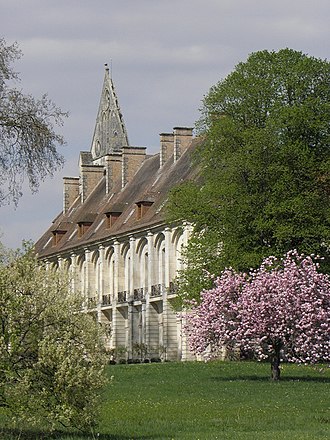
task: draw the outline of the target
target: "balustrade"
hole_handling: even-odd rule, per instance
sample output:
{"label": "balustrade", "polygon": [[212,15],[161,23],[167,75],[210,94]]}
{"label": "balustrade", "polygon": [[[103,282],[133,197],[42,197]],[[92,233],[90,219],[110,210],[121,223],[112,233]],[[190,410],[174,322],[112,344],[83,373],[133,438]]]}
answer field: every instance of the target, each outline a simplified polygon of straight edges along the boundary
{"label": "balustrade", "polygon": [[121,291],[119,292],[118,293],[118,302],[121,303],[126,302],[127,300],[127,291]]}
{"label": "balustrade", "polygon": [[151,297],[156,297],[161,296],[164,289],[164,285],[162,284],[151,285]]}
{"label": "balustrade", "polygon": [[111,295],[109,294],[105,294],[107,295],[102,295],[102,306],[104,306],[111,305]]}
{"label": "balustrade", "polygon": [[97,297],[95,296],[93,297],[89,297],[88,300],[88,308],[95,308],[97,305]]}
{"label": "balustrade", "polygon": [[171,281],[169,285],[169,294],[176,294],[178,289],[176,284],[175,283]]}
{"label": "balustrade", "polygon": [[140,287],[142,288],[138,288],[134,289],[134,300],[136,301],[140,301],[144,299],[144,288]]}

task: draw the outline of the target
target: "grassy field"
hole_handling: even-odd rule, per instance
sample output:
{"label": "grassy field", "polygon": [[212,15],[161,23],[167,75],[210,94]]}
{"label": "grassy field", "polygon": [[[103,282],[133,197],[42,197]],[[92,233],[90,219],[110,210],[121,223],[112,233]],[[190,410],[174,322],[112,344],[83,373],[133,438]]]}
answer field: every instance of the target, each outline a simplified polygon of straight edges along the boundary
{"label": "grassy field", "polygon": [[[94,437],[101,440],[156,439],[193,439],[280,440],[330,439],[330,368],[323,375],[309,367],[283,365],[282,380],[278,383],[274,383],[269,380],[270,368],[268,364],[259,364],[251,362],[213,362],[208,364],[202,363],[179,363],[128,365],[118,365],[109,367],[108,372],[112,379],[103,396],[103,407],[100,418],[99,434]],[[11,433],[7,428],[3,433],[3,439],[43,439],[80,440],[93,439],[91,435],[73,435],[61,433],[51,436],[36,432]]]}

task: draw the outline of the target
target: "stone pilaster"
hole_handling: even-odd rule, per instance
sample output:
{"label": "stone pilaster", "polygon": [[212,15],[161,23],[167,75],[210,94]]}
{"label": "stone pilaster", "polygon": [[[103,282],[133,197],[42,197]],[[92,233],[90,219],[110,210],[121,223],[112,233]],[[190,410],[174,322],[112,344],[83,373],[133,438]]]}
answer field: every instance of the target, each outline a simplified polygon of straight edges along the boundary
{"label": "stone pilaster", "polygon": [[99,245],[99,254],[98,269],[97,278],[98,290],[97,307],[98,321],[100,322],[102,321],[101,314],[102,299],[105,292],[104,291],[104,275],[105,253],[105,249],[103,245]]}
{"label": "stone pilaster", "polygon": [[91,251],[87,248],[85,248],[85,260],[84,269],[83,280],[84,278],[83,294],[85,302],[86,307],[88,307],[89,298],[91,286],[90,285],[90,276],[91,256]]}
{"label": "stone pilaster", "polygon": [[71,253],[70,258],[71,256],[70,274],[69,272],[70,279],[71,292],[76,293],[77,283],[77,275],[78,277],[77,270],[77,256],[75,253]]}

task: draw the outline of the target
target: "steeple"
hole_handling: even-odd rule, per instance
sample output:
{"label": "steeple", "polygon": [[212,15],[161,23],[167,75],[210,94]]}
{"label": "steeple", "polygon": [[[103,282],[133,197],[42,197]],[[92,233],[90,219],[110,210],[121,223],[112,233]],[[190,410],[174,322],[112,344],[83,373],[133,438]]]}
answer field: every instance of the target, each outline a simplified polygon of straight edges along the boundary
{"label": "steeple", "polygon": [[120,109],[112,80],[109,73],[109,69],[107,64],[105,64],[105,73],[102,91],[96,122],[91,149],[93,160],[115,152],[121,151],[123,147],[129,145],[127,134],[122,114]]}

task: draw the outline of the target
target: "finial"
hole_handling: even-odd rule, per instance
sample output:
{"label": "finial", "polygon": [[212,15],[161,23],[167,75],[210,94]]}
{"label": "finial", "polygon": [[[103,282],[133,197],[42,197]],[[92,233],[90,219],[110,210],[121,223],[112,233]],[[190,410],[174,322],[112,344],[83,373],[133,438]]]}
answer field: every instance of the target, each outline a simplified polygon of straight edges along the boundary
{"label": "finial", "polygon": [[105,66],[105,70],[109,71],[109,68],[107,63],[105,63],[104,66]]}

